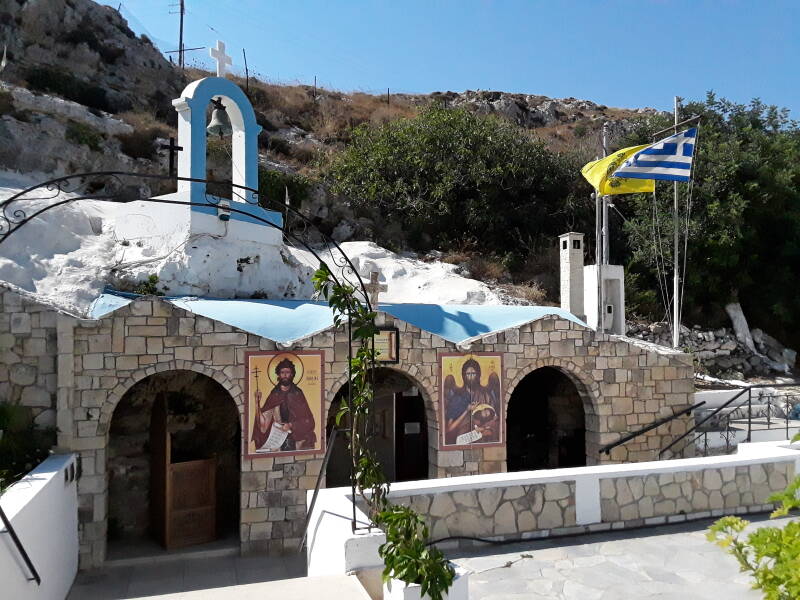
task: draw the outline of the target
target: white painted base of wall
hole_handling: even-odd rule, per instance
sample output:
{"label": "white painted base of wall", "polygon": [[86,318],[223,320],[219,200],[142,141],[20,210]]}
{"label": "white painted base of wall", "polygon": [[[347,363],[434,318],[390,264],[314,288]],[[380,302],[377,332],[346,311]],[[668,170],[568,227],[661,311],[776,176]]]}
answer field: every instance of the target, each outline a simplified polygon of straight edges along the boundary
{"label": "white painted base of wall", "polygon": [[11,486],[0,498],[2,507],[41,578],[41,586],[28,579],[31,575],[10,536],[4,533],[0,537],[0,597],[11,600],[62,600],[67,596],[77,572],[78,558],[77,479],[75,454],[51,456],[17,483]]}
{"label": "white painted base of wall", "polygon": [[[423,598],[421,594],[421,586],[417,584],[412,584],[408,585],[401,581],[393,579],[383,585],[383,600],[425,600],[429,598],[427,595]],[[443,596],[443,600],[468,600],[469,596],[468,585],[470,573],[464,569],[460,568],[456,568],[456,576],[451,587],[448,592]]]}
{"label": "white painted base of wall", "polygon": [[[477,490],[483,488],[504,488],[556,482],[575,482],[576,525],[579,529],[597,524],[598,530],[611,528],[612,523],[601,523],[601,505],[600,480],[740,467],[753,465],[793,463],[795,473],[800,473],[800,445],[784,441],[739,444],[736,455],[607,465],[510,473],[488,474],[392,484],[389,499],[425,494]],[[314,510],[310,517],[307,545],[308,575],[349,574],[364,570],[382,568],[382,562],[378,555],[378,548],[385,540],[385,536],[379,529],[366,530],[369,523],[368,516],[356,508],[355,519],[361,529],[353,533],[351,525],[353,510],[350,499],[351,489],[347,487],[320,490]],[[657,518],[658,522],[671,522],[675,519],[686,519],[686,515],[679,514]],[[530,538],[546,536],[549,532],[530,532]],[[729,507],[724,511],[733,515],[739,507]],[[314,491],[309,491],[307,498],[309,502]]]}

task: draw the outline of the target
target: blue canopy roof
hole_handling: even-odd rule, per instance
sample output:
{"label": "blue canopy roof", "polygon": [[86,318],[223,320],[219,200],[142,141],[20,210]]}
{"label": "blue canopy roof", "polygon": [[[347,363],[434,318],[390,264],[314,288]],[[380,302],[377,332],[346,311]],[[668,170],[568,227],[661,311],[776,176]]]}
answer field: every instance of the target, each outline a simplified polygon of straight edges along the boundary
{"label": "blue canopy roof", "polygon": [[[308,300],[222,299],[187,297],[163,297],[166,301],[181,309],[212,319],[277,342],[287,343],[308,337],[333,326],[333,313],[326,303]],[[552,315],[586,326],[583,322],[567,311],[557,307],[540,306],[403,304],[380,304],[379,310],[454,343],[460,343],[473,338],[516,327]],[[101,295],[92,305],[90,313],[91,318],[101,318],[128,304],[138,296],[116,292],[108,292]]]}

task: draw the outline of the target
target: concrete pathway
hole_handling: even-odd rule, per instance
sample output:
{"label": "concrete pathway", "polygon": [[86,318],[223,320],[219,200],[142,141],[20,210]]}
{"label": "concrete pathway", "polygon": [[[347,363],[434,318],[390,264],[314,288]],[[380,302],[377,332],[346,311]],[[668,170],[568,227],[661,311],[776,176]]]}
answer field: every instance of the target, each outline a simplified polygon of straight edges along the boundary
{"label": "concrete pathway", "polygon": [[[647,599],[672,600],[759,600],[762,594],[750,589],[749,575],[740,573],[735,559],[705,539],[705,533],[712,520],[628,531],[622,531],[567,538],[533,541],[510,545],[483,547],[449,553],[452,559],[473,572],[470,581],[470,597],[483,600],[535,600],[540,599],[577,600],[624,600]],[[790,519],[779,519],[766,523],[760,516],[756,525],[782,525]]]}
{"label": "concrete pathway", "polygon": [[[114,567],[93,571],[79,573],[67,600],[116,600],[134,598],[154,598],[176,600],[193,600],[203,598],[235,598],[260,597],[302,598],[303,594],[291,596],[292,590],[299,590],[310,581],[305,575],[305,556],[275,557],[223,557],[168,560],[156,563]],[[343,582],[338,583],[326,582],[328,589],[340,587],[344,590],[353,578],[344,578]],[[365,598],[357,595],[341,597]]]}

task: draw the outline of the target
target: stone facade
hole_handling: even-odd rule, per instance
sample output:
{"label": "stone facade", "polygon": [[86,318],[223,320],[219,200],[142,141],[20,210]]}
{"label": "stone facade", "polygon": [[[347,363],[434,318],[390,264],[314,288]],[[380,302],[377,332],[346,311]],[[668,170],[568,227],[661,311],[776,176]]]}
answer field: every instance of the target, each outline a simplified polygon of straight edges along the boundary
{"label": "stone facade", "polygon": [[[105,559],[108,516],[108,449],[111,418],[121,398],[134,384],[155,373],[189,370],[208,376],[224,387],[241,416],[244,410],[245,351],[287,349],[273,341],[188,312],[156,298],[141,298],[99,320],[80,320],[21,299],[15,292],[4,292],[0,334],[5,359],[0,369],[1,397],[30,402],[32,386],[40,396],[40,412],[57,411],[58,449],[80,453],[82,472],[80,483],[81,566],[99,566]],[[503,354],[503,400],[506,407],[517,384],[530,372],[543,367],[557,368],[575,384],[585,409],[587,463],[650,460],[660,448],[690,427],[691,418],[678,419],[611,451],[611,456],[599,455],[598,448],[625,433],[689,406],[694,388],[691,361],[684,355],[620,337],[599,334],[566,320],[548,317],[512,329],[483,336],[467,346],[459,346],[384,313],[378,313],[378,325],[396,326],[400,332],[399,363],[389,367],[412,379],[426,403],[430,478],[506,471],[505,447],[439,451],[438,354],[449,352],[495,352]],[[322,464],[322,455],[243,459],[241,463],[241,551],[279,553],[295,550],[302,535],[307,490],[314,488]],[[328,330],[296,343],[292,348],[324,351],[326,411],[338,390],[347,382],[348,338],[343,330]]]}
{"label": "stone facade", "polygon": [[575,483],[571,481],[539,484],[439,492],[409,496],[391,497],[392,503],[410,506],[426,519],[433,540],[461,536],[500,539],[543,530],[558,530],[575,526]]}
{"label": "stone facade", "polygon": [[762,510],[771,495],[784,490],[794,475],[794,464],[786,462],[730,467],[671,473],[651,474],[644,476],[600,480],[602,522],[632,522],[639,521],[643,524],[658,522],[658,518],[709,512],[724,509],[745,509]]}
{"label": "stone facade", "polygon": [[36,423],[43,427],[56,427],[56,416],[57,373],[56,367],[57,341],[57,313],[12,292],[0,294],[0,399],[29,407]]}

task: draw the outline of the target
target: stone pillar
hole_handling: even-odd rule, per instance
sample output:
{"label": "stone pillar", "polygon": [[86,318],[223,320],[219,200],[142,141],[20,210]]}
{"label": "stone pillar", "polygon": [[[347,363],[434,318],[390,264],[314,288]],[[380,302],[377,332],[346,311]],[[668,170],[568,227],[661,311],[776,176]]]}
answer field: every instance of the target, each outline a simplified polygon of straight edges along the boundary
{"label": "stone pillar", "polygon": [[57,319],[57,411],[56,415],[57,433],[57,447],[67,450],[73,448],[74,426],[72,404],[74,385],[74,335],[75,319],[63,314],[58,314]]}

